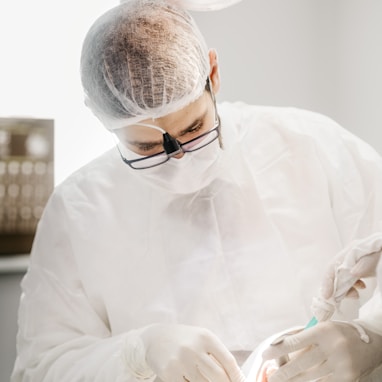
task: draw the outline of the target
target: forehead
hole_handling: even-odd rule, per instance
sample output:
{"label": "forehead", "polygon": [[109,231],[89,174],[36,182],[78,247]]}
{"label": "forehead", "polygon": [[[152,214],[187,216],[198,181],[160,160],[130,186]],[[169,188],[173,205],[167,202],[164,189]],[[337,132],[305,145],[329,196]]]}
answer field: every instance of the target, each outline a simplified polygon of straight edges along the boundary
{"label": "forehead", "polygon": [[[207,91],[204,91],[201,97],[200,97],[195,101],[178,111],[172,113],[160,118],[154,119],[147,119],[140,121],[140,123],[157,126],[169,133],[170,135],[177,136],[178,133],[191,125],[204,116],[212,105],[211,99]],[[137,140],[137,141],[146,140],[149,138],[162,137],[162,133],[158,130],[149,127],[138,125],[131,125],[116,131],[117,135],[123,135],[125,138]]]}

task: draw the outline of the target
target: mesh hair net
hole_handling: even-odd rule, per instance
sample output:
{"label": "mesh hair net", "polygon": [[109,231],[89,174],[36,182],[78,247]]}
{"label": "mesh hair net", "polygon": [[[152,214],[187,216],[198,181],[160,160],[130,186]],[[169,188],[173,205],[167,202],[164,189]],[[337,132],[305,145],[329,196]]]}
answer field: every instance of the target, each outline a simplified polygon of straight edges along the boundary
{"label": "mesh hair net", "polygon": [[195,11],[204,11],[219,10],[233,5],[241,1],[242,0],[178,0],[179,2],[184,8]]}
{"label": "mesh hair net", "polygon": [[81,59],[81,78],[85,93],[85,102],[108,129],[112,130],[150,118],[158,118],[181,109],[197,99],[203,92],[209,71],[208,49],[202,36],[190,15],[172,0],[129,0],[113,8],[97,19],[88,32],[83,43]]}
{"label": "mesh hair net", "polygon": [[[180,5],[186,9],[196,11],[204,11],[219,10],[228,7],[237,3],[241,1],[242,0],[177,0]],[[130,0],[120,0],[121,3]]]}

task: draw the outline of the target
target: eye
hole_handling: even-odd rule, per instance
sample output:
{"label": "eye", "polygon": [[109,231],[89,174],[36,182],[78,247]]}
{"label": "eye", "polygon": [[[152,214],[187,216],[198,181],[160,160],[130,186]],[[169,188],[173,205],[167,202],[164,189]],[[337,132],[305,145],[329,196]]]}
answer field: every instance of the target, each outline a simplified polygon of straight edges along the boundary
{"label": "eye", "polygon": [[188,129],[187,130],[183,135],[188,134],[194,134],[200,131],[201,129],[202,131],[203,125],[203,121],[200,121],[200,122],[193,126]]}
{"label": "eye", "polygon": [[149,152],[155,150],[155,149],[160,150],[160,145],[159,145],[155,143],[150,143],[144,144],[146,143],[141,143],[140,145],[139,143],[138,149],[143,152]]}
{"label": "eye", "polygon": [[144,156],[148,156],[159,153],[159,152],[163,151],[163,148],[160,142],[126,142],[123,146],[135,153]]}

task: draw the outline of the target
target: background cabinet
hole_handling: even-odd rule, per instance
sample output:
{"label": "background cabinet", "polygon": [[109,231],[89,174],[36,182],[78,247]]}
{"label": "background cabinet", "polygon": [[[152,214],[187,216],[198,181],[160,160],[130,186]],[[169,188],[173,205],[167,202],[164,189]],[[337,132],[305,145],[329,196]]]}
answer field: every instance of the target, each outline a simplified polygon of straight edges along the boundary
{"label": "background cabinet", "polygon": [[16,348],[17,320],[17,313],[21,291],[20,284],[28,265],[28,256],[24,255],[22,256],[0,257],[0,345],[0,382],[9,382],[16,355]]}

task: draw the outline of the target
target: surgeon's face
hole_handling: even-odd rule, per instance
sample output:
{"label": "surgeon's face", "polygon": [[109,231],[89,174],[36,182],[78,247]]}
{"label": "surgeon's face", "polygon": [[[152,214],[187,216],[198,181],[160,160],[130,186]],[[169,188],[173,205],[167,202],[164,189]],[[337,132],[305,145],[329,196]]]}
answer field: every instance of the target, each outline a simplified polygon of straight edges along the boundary
{"label": "surgeon's face", "polygon": [[[205,89],[201,97],[186,107],[178,111],[157,119],[147,119],[140,122],[142,123],[157,126],[182,143],[187,142],[212,129],[215,124],[217,114],[212,94]],[[141,156],[147,156],[154,155],[163,151],[163,132],[149,127],[133,125],[115,131],[120,143],[132,152]],[[209,75],[210,81],[211,91],[214,95],[219,91],[220,85],[220,78],[218,60],[216,51],[212,49],[209,51],[210,71]],[[175,157],[180,157],[185,154],[182,153]],[[220,137],[219,135],[219,141],[221,146]]]}
{"label": "surgeon's face", "polygon": [[122,143],[117,144],[122,160],[131,168],[139,171],[141,178],[149,185],[165,191],[180,194],[192,193],[202,189],[211,183],[219,173],[222,148],[219,141],[220,121],[217,115],[215,103],[211,92],[205,91],[200,98],[180,111],[170,114],[165,117],[156,119],[147,119],[129,127],[124,128],[119,131],[119,138]]}
{"label": "surgeon's face", "polygon": [[[216,117],[214,103],[211,95],[208,91],[204,91],[201,97],[186,107],[178,111],[157,119],[147,119],[140,122],[140,125],[133,125],[117,130],[116,134],[121,143],[128,149],[141,156],[148,156],[156,154],[163,151],[163,133],[155,128],[141,125],[146,124],[160,127],[181,143],[187,142],[211,130],[214,126]],[[182,157],[183,152],[176,157]]]}

